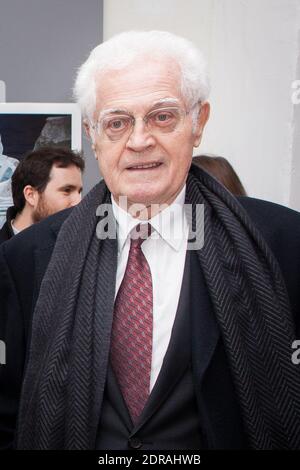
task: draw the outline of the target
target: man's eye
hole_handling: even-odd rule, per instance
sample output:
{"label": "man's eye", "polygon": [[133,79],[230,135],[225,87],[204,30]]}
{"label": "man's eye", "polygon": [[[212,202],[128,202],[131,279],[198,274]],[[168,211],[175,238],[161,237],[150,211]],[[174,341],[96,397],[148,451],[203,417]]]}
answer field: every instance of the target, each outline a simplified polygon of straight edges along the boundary
{"label": "man's eye", "polygon": [[169,115],[165,113],[163,115],[162,113],[158,115],[157,119],[162,122],[167,120],[167,119],[171,117]]}
{"label": "man's eye", "polygon": [[124,124],[123,121],[119,120],[115,121],[113,121],[110,123],[110,127],[114,129],[118,129],[122,128]]}
{"label": "man's eye", "polygon": [[127,118],[114,118],[116,119],[112,119],[105,122],[104,126],[105,130],[112,131],[121,131],[127,129],[130,123],[130,120]]}
{"label": "man's eye", "polygon": [[154,114],[151,117],[151,121],[152,119],[153,123],[160,125],[173,123],[176,118],[175,114],[171,112],[162,111]]}

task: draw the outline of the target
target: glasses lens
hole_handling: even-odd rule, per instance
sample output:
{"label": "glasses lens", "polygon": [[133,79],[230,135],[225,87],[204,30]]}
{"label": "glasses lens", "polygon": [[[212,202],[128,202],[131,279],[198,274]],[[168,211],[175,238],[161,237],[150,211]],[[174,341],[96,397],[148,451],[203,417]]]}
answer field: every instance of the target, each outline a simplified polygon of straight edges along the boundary
{"label": "glasses lens", "polygon": [[103,135],[107,137],[111,141],[115,141],[120,139],[127,133],[131,130],[133,121],[131,116],[125,115],[115,115],[113,116],[108,116],[103,119],[101,123],[100,122]]}
{"label": "glasses lens", "polygon": [[145,120],[146,120],[149,129],[154,132],[163,133],[168,133],[174,131],[180,127],[184,119],[184,113],[178,108],[171,107],[173,108],[166,108],[153,111],[148,114]]}

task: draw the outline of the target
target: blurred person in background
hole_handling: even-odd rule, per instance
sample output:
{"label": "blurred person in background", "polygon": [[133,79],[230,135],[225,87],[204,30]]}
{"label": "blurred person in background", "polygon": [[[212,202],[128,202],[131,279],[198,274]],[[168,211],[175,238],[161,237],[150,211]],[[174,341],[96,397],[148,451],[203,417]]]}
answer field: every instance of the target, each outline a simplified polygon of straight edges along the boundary
{"label": "blurred person in background", "polygon": [[3,153],[4,149],[3,150],[2,137],[0,133],[0,230],[6,220],[6,215],[7,209],[11,206],[13,202],[11,192],[11,177],[19,163],[19,160],[8,156]]}
{"label": "blurred person in background", "polygon": [[248,196],[237,174],[227,159],[223,157],[219,156],[207,155],[201,154],[201,155],[193,157],[192,162],[194,164],[205,170],[217,179],[224,186],[233,194],[237,196]]}
{"label": "blurred person in background", "polygon": [[82,187],[82,174],[85,166],[84,161],[79,153],[63,147],[42,147],[37,150],[28,153],[20,162],[13,174],[11,184],[12,188],[13,206],[8,208],[5,223],[0,231],[0,243],[5,241],[31,225],[42,220],[50,215],[62,210],[73,206],[79,203],[81,199]]}

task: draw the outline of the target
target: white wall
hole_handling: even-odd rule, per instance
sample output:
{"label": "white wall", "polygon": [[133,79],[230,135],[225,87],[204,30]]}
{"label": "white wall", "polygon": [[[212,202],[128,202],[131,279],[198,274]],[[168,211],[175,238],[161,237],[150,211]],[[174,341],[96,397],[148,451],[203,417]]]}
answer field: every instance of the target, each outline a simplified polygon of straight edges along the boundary
{"label": "white wall", "polygon": [[229,159],[237,171],[250,195],[274,201],[300,210],[300,164],[298,156],[300,151],[300,105],[293,105],[291,98],[293,81],[300,78],[299,40],[300,22],[300,0],[104,0],[104,40],[125,29],[165,29],[189,38],[201,48],[208,61],[212,88],[210,100],[212,108],[210,120],[199,151],[219,154]]}
{"label": "white wall", "polygon": [[[298,43],[297,47],[298,51],[298,58],[296,66],[296,71],[295,75],[297,79],[295,84],[297,84],[296,93],[294,104],[294,111],[292,123],[292,162],[291,171],[290,202],[290,206],[296,208],[300,211],[300,31],[298,28]],[[299,26],[300,18],[300,2],[299,0],[297,16],[297,23]],[[292,92],[295,93],[295,90]]]}

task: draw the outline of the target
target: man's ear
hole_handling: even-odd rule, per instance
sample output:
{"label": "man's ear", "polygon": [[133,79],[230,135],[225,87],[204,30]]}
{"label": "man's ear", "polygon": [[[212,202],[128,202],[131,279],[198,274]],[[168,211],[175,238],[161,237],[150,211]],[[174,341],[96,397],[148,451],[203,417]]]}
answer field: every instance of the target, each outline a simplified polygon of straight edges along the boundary
{"label": "man's ear", "polygon": [[90,140],[92,149],[95,155],[95,157],[97,160],[96,147],[94,139],[94,132],[88,120],[86,119],[83,120],[83,124],[85,131],[85,132],[89,140]]}
{"label": "man's ear", "polygon": [[194,134],[194,147],[198,147],[200,144],[202,137],[203,130],[209,118],[210,112],[210,104],[207,102],[203,102],[200,106],[197,117],[195,129]]}
{"label": "man's ear", "polygon": [[37,190],[33,186],[29,185],[26,185],[23,190],[23,193],[26,203],[33,208],[36,208],[38,203],[39,198],[39,194]]}
{"label": "man's ear", "polygon": [[89,139],[91,140],[92,138],[91,133],[91,129],[90,124],[87,118],[86,118],[84,119],[83,120],[83,126],[85,130],[85,132],[88,138]]}

